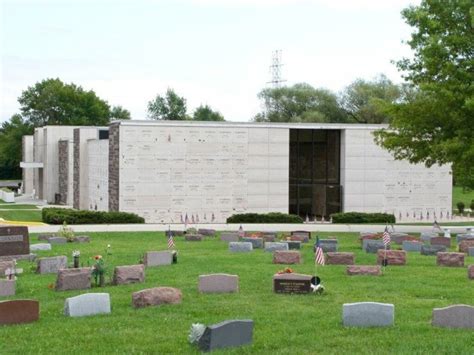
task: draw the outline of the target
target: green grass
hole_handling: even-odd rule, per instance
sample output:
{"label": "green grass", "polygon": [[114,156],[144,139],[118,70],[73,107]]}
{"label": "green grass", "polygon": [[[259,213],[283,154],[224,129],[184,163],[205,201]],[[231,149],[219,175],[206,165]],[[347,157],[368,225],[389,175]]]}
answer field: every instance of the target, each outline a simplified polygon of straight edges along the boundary
{"label": "green grass", "polygon": [[[23,325],[0,327],[1,353],[36,354],[95,354],[116,353],[169,354],[198,353],[197,348],[187,343],[187,334],[192,323],[212,324],[228,319],[254,319],[254,344],[245,347],[217,352],[229,354],[303,354],[314,353],[347,354],[389,353],[418,354],[448,353],[459,354],[472,353],[472,330],[454,330],[435,328],[430,325],[432,309],[460,303],[473,304],[474,281],[467,280],[466,268],[445,268],[436,266],[435,257],[409,253],[407,266],[389,267],[381,277],[359,276],[345,276],[345,266],[319,266],[319,274],[326,288],[324,295],[281,295],[272,293],[272,274],[286,266],[272,264],[272,255],[259,250],[250,253],[230,254],[225,243],[214,239],[201,242],[185,242],[177,236],[176,243],[179,253],[178,264],[146,269],[146,283],[92,289],[91,292],[106,292],[111,294],[112,314],[73,319],[63,316],[64,299],[89,291],[57,292],[47,287],[55,281],[55,275],[36,275],[31,269],[35,266],[25,261],[18,263],[26,271],[18,278],[16,299],[39,299],[41,314],[39,322]],[[166,250],[166,240],[163,233],[90,233],[92,240],[90,244],[54,245],[53,251],[38,252],[39,256],[66,255],[72,263],[71,252],[75,249],[81,250],[81,261],[85,262],[94,255],[103,254],[107,244],[112,245],[112,255],[106,257],[109,279],[113,266],[135,264],[146,250]],[[343,302],[375,301],[395,304],[395,326],[387,328],[344,328],[341,323]],[[172,286],[183,290],[183,304],[133,309],[131,305],[131,292],[158,286]],[[240,292],[235,294],[199,294],[197,290],[198,275],[219,272],[240,275]],[[339,250],[356,253],[356,264],[375,264],[376,255],[362,253],[356,234],[338,233]],[[292,267],[296,272],[314,274],[312,246],[308,244],[302,247],[303,264]],[[466,259],[466,264],[474,263],[473,257]]]}
{"label": "green grass", "polygon": [[458,186],[453,186],[453,193],[452,197],[453,203],[453,209],[457,210],[457,208],[456,204],[461,201],[465,203],[465,208],[469,208],[471,201],[474,200],[474,190],[471,190],[463,192],[463,188]]}
{"label": "green grass", "polygon": [[31,211],[15,210],[12,210],[8,211],[0,211],[0,218],[2,218],[6,220],[19,221],[21,221],[42,222],[42,218],[41,211]]}
{"label": "green grass", "polygon": [[23,204],[3,204],[5,205],[0,204],[0,210],[6,209],[10,210],[14,210],[31,209],[37,209],[37,206],[35,205]]}

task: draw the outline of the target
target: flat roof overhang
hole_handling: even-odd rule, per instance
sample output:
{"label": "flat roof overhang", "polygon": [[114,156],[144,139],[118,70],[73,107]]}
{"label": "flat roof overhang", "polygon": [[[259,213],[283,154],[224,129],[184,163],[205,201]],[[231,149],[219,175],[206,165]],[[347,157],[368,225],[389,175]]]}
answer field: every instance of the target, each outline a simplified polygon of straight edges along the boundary
{"label": "flat roof overhang", "polygon": [[29,168],[43,168],[44,166],[45,165],[41,162],[20,162],[20,168],[28,169]]}

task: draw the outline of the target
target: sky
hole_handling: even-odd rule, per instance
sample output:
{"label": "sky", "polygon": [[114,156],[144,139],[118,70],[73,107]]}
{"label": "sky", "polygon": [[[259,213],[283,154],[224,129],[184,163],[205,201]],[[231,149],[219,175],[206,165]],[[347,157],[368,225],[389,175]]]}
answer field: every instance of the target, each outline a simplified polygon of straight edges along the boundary
{"label": "sky", "polygon": [[67,83],[73,82],[87,90],[93,90],[111,105],[120,105],[129,110],[133,119],[147,119],[147,103],[170,87],[187,100],[189,114],[201,104],[207,104],[224,115],[226,121],[250,121],[262,108],[257,95],[271,79],[269,68],[274,50],[282,50],[282,76],[288,86],[301,82],[339,92],[357,78],[372,79],[381,72],[397,83],[403,80],[392,61],[412,54],[404,41],[408,39],[412,30],[401,18],[400,11],[411,4],[418,4],[416,0],[131,0],[0,0],[0,123],[20,111],[17,99],[25,89],[44,79],[58,78]]}

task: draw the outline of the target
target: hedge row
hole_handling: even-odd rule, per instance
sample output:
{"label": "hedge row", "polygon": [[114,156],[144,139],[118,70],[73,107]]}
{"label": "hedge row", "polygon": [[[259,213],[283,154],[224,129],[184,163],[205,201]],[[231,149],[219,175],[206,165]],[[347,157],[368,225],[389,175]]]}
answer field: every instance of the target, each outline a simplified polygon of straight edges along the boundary
{"label": "hedge row", "polygon": [[227,223],[303,223],[303,219],[297,215],[287,214],[276,212],[273,212],[265,214],[250,213],[242,214],[236,214],[231,216],[227,219]]}
{"label": "hedge row", "polygon": [[78,210],[58,208],[44,208],[42,211],[42,219],[44,223],[53,224],[62,224],[65,222],[68,224],[116,224],[145,223],[144,219],[136,214],[123,212],[106,212],[98,211]]}
{"label": "hedge row", "polygon": [[351,212],[344,213],[336,213],[331,215],[333,223],[357,224],[370,223],[387,223],[392,224],[396,222],[395,216],[393,214],[379,213],[373,213]]}

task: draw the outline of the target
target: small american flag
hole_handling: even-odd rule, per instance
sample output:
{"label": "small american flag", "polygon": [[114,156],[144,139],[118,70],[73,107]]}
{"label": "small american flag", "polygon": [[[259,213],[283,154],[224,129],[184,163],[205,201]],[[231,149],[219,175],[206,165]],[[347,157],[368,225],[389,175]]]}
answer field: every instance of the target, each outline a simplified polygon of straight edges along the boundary
{"label": "small american flag", "polygon": [[437,230],[441,231],[442,229],[436,220],[435,220],[433,224],[433,230]]}
{"label": "small american flag", "polygon": [[241,224],[238,231],[238,236],[243,238],[244,236],[245,238],[245,233]]}
{"label": "small american flag", "polygon": [[187,213],[186,213],[184,222],[185,226],[185,229],[187,229],[187,225],[189,224],[189,219]]}
{"label": "small american flag", "polygon": [[320,245],[319,237],[317,237],[316,247],[315,256],[315,262],[316,264],[325,265],[325,260],[323,250],[321,246]]}
{"label": "small american flag", "polygon": [[175,246],[175,245],[172,233],[169,233],[168,238],[168,249],[174,248]]}
{"label": "small american flag", "polygon": [[388,229],[387,225],[383,233],[383,243],[385,246],[389,244],[390,244],[391,240],[390,234],[388,230]]}

